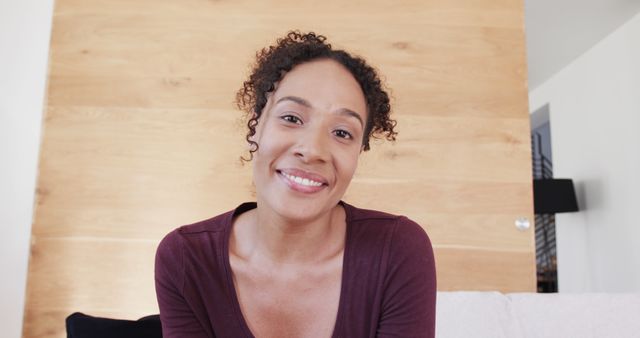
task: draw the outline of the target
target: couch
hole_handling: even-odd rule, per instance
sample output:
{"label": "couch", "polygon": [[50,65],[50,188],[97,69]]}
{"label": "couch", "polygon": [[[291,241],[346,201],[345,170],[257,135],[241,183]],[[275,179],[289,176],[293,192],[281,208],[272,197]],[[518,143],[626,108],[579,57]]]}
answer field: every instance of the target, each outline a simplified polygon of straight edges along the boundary
{"label": "couch", "polygon": [[[552,294],[518,293],[504,294],[497,292],[437,292],[436,334],[438,338],[597,338],[611,337],[615,338],[640,337],[640,294]],[[143,338],[160,338],[162,334],[158,315],[144,317],[136,321],[94,317],[79,313],[73,313],[66,320],[68,338],[126,338],[130,337]]]}
{"label": "couch", "polygon": [[615,338],[640,337],[640,294],[571,294],[557,293],[553,294],[519,293],[504,294],[496,292],[439,292],[437,298],[436,330],[438,338],[476,337],[481,338],[573,338],[591,338],[610,337]]}

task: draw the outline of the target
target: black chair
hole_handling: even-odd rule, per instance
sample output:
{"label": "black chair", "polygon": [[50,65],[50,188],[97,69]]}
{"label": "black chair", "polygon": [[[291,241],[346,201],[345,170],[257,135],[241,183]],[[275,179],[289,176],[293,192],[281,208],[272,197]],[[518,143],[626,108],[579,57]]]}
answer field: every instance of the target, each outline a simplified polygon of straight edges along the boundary
{"label": "black chair", "polygon": [[144,317],[137,320],[127,320],[104,318],[90,316],[79,312],[75,312],[66,318],[66,324],[67,338],[158,338],[162,338],[161,324],[159,315],[153,315]]}

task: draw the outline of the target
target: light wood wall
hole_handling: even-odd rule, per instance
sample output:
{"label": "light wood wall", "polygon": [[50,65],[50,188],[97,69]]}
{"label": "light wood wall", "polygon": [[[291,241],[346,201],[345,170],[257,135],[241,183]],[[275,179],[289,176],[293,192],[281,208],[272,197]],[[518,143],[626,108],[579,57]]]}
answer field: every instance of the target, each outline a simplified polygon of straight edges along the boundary
{"label": "light wood wall", "polygon": [[157,312],[153,279],[153,257],[158,241],[173,228],[227,211],[252,198],[250,168],[239,164],[238,157],[245,153],[244,131],[232,101],[247,72],[255,51],[291,29],[312,30],[328,36],[332,44],[362,55],[380,69],[392,91],[399,133],[398,143],[373,142],[372,151],[362,156],[360,168],[344,200],[355,205],[408,215],[426,228],[435,246],[440,290],[470,290],[533,291],[535,287],[535,260],[532,230],[517,231],[513,220],[523,216],[533,220],[523,12],[523,0],[385,1],[341,1],[57,0],[55,9],[51,47],[48,99],[46,108],[29,270],[24,337],[64,337],[64,317],[77,310],[94,315],[133,319]]}

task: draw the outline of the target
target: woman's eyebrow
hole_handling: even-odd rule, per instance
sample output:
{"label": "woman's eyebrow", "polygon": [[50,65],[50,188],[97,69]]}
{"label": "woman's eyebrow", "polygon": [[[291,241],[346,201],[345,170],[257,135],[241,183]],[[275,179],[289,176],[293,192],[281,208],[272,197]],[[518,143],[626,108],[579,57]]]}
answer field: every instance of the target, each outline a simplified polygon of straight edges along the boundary
{"label": "woman's eyebrow", "polygon": [[345,108],[342,108],[338,110],[337,113],[341,115],[345,115],[350,116],[356,118],[360,123],[362,128],[363,126],[364,128],[364,123],[360,115],[360,114],[357,113],[349,109]]}
{"label": "woman's eyebrow", "polygon": [[277,100],[276,104],[287,100],[292,101],[296,103],[304,106],[310,108],[312,108],[312,105],[306,100],[302,98],[294,96],[286,96]]}
{"label": "woman's eyebrow", "polygon": [[[302,98],[295,96],[286,96],[277,100],[276,104],[277,104],[283,101],[291,101],[295,103],[299,104],[308,108],[313,108],[310,102]],[[338,114],[343,115],[351,116],[357,119],[364,128],[364,122],[359,114],[349,109],[345,108],[342,108],[337,111]]]}

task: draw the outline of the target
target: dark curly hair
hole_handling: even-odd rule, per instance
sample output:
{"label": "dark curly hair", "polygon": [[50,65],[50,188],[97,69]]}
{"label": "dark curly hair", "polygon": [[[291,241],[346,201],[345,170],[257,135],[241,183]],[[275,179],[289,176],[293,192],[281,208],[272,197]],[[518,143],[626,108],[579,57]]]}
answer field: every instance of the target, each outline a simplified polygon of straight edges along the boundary
{"label": "dark curly hair", "polygon": [[256,60],[249,79],[243,83],[243,87],[236,94],[236,105],[247,114],[247,123],[248,131],[245,140],[250,144],[249,159],[242,157],[242,161],[250,161],[260,145],[250,138],[255,135],[257,124],[268,99],[267,95],[275,90],[275,84],[281,80],[287,72],[297,65],[317,59],[331,59],[341,64],[352,74],[359,84],[364,94],[368,111],[363,138],[363,146],[365,151],[370,149],[369,142],[371,137],[377,138],[381,136],[393,142],[397,134],[394,128],[398,122],[390,118],[390,100],[375,69],[368,65],[364,59],[354,56],[343,50],[333,50],[331,44],[325,42],[327,37],[310,32],[305,34],[298,31],[290,31],[284,37],[277,40],[276,44],[262,49],[256,53]]}

